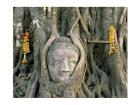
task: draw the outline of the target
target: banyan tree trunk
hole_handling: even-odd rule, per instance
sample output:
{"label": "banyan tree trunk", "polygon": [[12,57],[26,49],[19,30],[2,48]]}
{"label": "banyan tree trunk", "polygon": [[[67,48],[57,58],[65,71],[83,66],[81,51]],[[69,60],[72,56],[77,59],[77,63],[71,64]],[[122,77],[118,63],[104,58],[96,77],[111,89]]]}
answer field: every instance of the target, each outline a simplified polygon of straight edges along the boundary
{"label": "banyan tree trunk", "polygon": [[[14,56],[13,67],[14,67],[13,74],[14,82],[13,80],[14,88],[13,86],[14,93],[14,97],[39,97],[39,91],[46,93],[47,98],[47,91],[42,89],[40,80],[45,81],[49,81],[48,76],[41,76],[42,70],[47,70],[47,65],[45,60],[48,47],[46,44],[47,43],[51,44],[53,42],[50,38],[51,35],[54,35],[54,39],[58,35],[68,37],[68,34],[72,32],[79,35],[79,39],[82,47],[86,55],[85,56],[87,60],[85,66],[85,75],[83,75],[83,79],[82,84],[74,97],[85,97],[90,98],[88,97],[100,98],[104,97],[105,98],[111,98],[115,97],[122,98],[127,98],[127,7],[85,7],[80,8],[62,7],[54,8],[48,7],[42,8],[44,7],[14,7],[13,10],[14,17],[13,20],[13,37],[14,53],[13,51]],[[28,64],[26,70],[25,76],[22,77],[20,76],[22,69],[24,72],[25,68],[21,62],[23,58],[22,43],[22,33],[27,32],[25,31],[29,32],[30,53],[27,56]],[[115,28],[117,37],[118,45],[117,53],[109,54],[109,44],[108,40],[109,34],[109,28],[112,24]],[[45,73],[49,75],[49,71],[45,71]],[[54,10],[57,15],[53,16]]]}

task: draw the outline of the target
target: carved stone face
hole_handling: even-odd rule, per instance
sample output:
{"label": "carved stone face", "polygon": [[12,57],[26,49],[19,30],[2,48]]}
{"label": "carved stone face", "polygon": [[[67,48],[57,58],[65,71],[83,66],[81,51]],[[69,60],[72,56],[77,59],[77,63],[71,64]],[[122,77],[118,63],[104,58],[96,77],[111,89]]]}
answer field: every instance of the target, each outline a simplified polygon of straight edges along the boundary
{"label": "carved stone face", "polygon": [[73,72],[74,71],[78,61],[79,56],[79,52],[77,51],[79,51],[77,47],[71,43],[67,43],[67,42],[62,36],[59,43],[59,41],[53,44],[48,53],[47,62],[48,60],[48,67],[50,75],[53,81],[58,82],[64,82],[66,80],[70,79],[71,76]]}

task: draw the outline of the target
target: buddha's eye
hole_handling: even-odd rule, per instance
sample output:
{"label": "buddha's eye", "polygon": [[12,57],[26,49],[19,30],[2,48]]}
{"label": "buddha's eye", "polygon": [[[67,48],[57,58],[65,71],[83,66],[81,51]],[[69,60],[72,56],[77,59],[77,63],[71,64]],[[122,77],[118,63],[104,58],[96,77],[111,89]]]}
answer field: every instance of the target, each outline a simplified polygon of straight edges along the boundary
{"label": "buddha's eye", "polygon": [[49,59],[48,61],[47,61],[49,65],[54,65],[54,61]]}
{"label": "buddha's eye", "polygon": [[53,66],[56,66],[62,62],[60,60],[56,60],[50,59],[52,60],[48,60],[49,64]]}
{"label": "buddha's eye", "polygon": [[75,67],[77,63],[76,61],[69,61],[69,66],[72,71]]}
{"label": "buddha's eye", "polygon": [[62,62],[62,60],[54,60],[54,62],[55,66],[60,65]]}

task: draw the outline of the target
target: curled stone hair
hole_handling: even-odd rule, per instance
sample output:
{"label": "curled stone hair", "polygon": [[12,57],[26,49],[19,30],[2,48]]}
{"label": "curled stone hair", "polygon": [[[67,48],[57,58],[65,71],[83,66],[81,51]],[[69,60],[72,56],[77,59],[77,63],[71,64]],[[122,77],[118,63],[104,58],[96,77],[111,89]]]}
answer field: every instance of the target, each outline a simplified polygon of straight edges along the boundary
{"label": "curled stone hair", "polygon": [[59,49],[65,49],[65,48],[74,50],[75,51],[79,54],[80,53],[78,47],[76,45],[72,44],[72,42],[69,38],[65,37],[60,37],[56,39],[55,39],[53,43],[50,47],[48,53],[48,57],[50,57],[50,56],[54,50]]}

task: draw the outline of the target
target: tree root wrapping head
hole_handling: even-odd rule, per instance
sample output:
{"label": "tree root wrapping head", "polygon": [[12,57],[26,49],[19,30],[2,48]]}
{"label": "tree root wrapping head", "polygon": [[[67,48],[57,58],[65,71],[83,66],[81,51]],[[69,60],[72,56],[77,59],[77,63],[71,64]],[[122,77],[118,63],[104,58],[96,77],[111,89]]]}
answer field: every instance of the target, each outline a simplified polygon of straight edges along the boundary
{"label": "tree root wrapping head", "polygon": [[[45,82],[40,84],[40,85],[44,85],[40,87],[43,87],[46,91],[46,96],[45,93],[40,94],[41,97],[47,97],[49,93],[49,97],[76,97],[76,92],[80,89],[85,72],[85,54],[83,54],[83,52],[81,48],[82,47],[77,44],[81,44],[78,42],[78,38],[77,40],[72,39],[72,41],[69,38],[65,37],[59,37],[54,40],[52,44],[49,48],[48,52],[46,54],[47,57],[48,75],[50,79],[46,81],[47,80],[43,81],[40,82]],[[72,43],[73,40],[74,43]]]}

